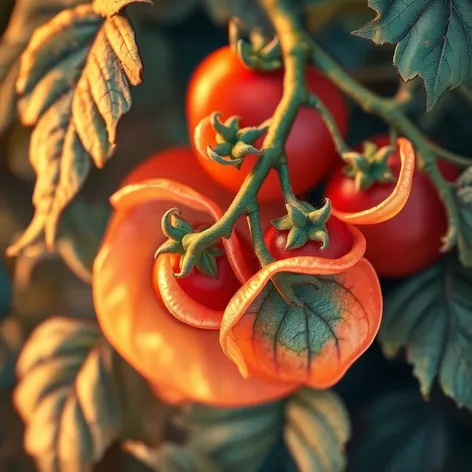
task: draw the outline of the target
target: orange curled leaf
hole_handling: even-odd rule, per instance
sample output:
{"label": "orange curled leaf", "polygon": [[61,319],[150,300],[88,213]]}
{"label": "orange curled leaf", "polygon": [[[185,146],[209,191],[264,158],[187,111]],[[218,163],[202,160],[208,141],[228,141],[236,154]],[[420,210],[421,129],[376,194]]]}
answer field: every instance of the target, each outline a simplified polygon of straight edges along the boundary
{"label": "orange curled leaf", "polygon": [[[297,382],[319,389],[328,388],[336,383],[373,342],[380,326],[382,310],[382,299],[379,281],[375,271],[355,243],[352,256],[344,256],[344,262],[338,264],[316,257],[299,257],[282,260],[268,265],[246,282],[230,302],[224,314],[220,334],[220,342],[224,352],[238,367],[244,377],[254,377],[271,382]],[[271,281],[272,276],[285,272],[313,275],[313,284],[308,283],[306,276],[301,278],[298,286],[296,277],[292,280],[294,293],[301,305],[287,305]]]}
{"label": "orange curled leaf", "polygon": [[191,326],[202,329],[211,329],[215,330],[220,328],[223,312],[211,309],[197,302],[182,290],[173,274],[173,270],[169,254],[164,254],[158,257],[155,266],[155,277],[157,277],[160,294],[165,305],[175,318]]}
{"label": "orange curled leaf", "polygon": [[209,126],[211,129],[211,123],[210,116],[207,116],[200,121],[195,128],[194,133],[194,145],[196,150],[202,157],[206,159],[210,159],[208,156],[207,151],[205,135]]}
{"label": "orange curled leaf", "polygon": [[358,225],[366,225],[382,223],[396,216],[403,208],[407,202],[410,195],[415,168],[415,154],[411,142],[404,138],[398,138],[397,144],[401,161],[401,168],[397,183],[391,194],[382,202],[374,207],[358,212],[353,213],[340,211],[333,207],[331,210],[333,215],[345,222]]}
{"label": "orange curled leaf", "polygon": [[[147,201],[172,200],[173,202],[184,205],[193,210],[206,212],[216,221],[222,216],[222,212],[219,206],[210,199],[188,186],[175,181],[164,179],[149,179],[137,184],[130,184],[117,191],[110,199],[111,202],[115,209],[123,211],[127,208],[135,206],[138,202]],[[239,241],[235,231],[228,240],[223,238],[222,241],[228,260],[238,280],[243,283],[253,274],[242,255]]]}

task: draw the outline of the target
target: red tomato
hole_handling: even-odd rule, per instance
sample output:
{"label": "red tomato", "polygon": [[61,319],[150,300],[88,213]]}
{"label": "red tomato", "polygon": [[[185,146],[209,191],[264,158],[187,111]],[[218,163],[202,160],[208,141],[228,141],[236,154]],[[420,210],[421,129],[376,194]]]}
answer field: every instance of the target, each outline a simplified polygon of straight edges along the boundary
{"label": "red tomato", "polygon": [[[427,267],[440,256],[441,237],[447,232],[447,221],[444,208],[434,187],[427,175],[419,170],[415,170],[410,197],[404,208],[397,216],[380,224],[359,226],[367,241],[366,258],[370,260],[380,276],[389,277],[400,277],[409,275]],[[340,211],[353,212],[361,211],[381,203],[394,189],[395,183],[377,183],[365,190],[356,192],[353,180],[344,175],[341,167],[336,170],[327,183],[325,194],[332,202],[333,206]],[[458,176],[458,171],[453,165],[441,161],[438,166],[445,179],[452,181]],[[389,157],[389,164],[395,177],[398,177],[400,169],[400,158],[396,152]],[[390,145],[390,138],[385,134],[368,139],[380,147]]]}
{"label": "red tomato", "polygon": [[[241,117],[241,127],[256,126],[271,117],[282,97],[284,71],[278,71],[267,73],[256,72],[244,67],[235,53],[228,47],[224,47],[209,55],[199,66],[192,77],[187,95],[187,118],[190,132],[192,136],[195,128],[202,119],[214,112],[221,112],[223,120],[235,115]],[[331,136],[317,112],[313,109],[303,108],[299,112],[285,146],[292,185],[296,194],[304,193],[320,181],[336,161],[337,155]],[[342,134],[346,134],[348,123],[348,112],[345,100],[340,91],[326,78],[313,68],[307,68],[306,73],[307,84],[310,91],[316,94],[331,112]],[[247,156],[240,171],[233,167],[221,165],[199,155],[200,162],[212,178],[230,190],[236,193],[257,160],[258,156]],[[259,193],[261,201],[281,200],[282,196],[276,172],[272,170]],[[207,143],[214,146],[214,131],[209,128]],[[262,138],[258,144],[262,145]]]}
{"label": "red tomato", "polygon": [[351,249],[353,244],[353,237],[346,224],[342,222],[333,216],[331,216],[326,225],[330,239],[327,249],[321,249],[321,243],[318,241],[309,241],[303,246],[297,249],[287,250],[285,248],[289,231],[282,231],[278,230],[272,225],[268,226],[264,234],[264,239],[269,251],[276,260],[287,259],[291,257],[308,256],[325,258],[330,259],[336,259],[341,257],[348,253]]}
{"label": "red tomato", "polygon": [[[224,311],[230,300],[241,286],[224,252],[221,243],[217,246],[223,252],[216,259],[218,277],[216,278],[205,275],[197,269],[194,269],[191,274],[186,277],[176,280],[183,291],[197,302],[211,309],[219,311]],[[255,273],[259,269],[259,264],[254,254],[252,246],[238,230],[237,232],[242,252],[246,259],[250,261]],[[174,272],[179,272],[180,268],[180,255],[172,254],[172,268]],[[159,288],[157,284],[157,277],[153,277],[153,283],[155,292],[160,300],[160,295]],[[204,225],[200,223],[193,226],[197,228]]]}

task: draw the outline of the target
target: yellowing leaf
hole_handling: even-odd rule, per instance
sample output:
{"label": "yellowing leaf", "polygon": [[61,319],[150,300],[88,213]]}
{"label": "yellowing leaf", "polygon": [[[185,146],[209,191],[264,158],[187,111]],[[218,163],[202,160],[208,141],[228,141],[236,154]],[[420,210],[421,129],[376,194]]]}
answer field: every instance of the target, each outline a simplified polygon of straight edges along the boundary
{"label": "yellowing leaf", "polygon": [[120,433],[121,419],[119,413],[119,394],[112,380],[112,350],[103,340],[98,329],[94,324],[69,319],[53,318],[40,325],[28,340],[18,362],[17,371],[20,381],[14,395],[15,404],[26,424],[25,450],[34,457],[41,472],[89,472]]}
{"label": "yellowing leaf", "polygon": [[142,64],[138,53],[133,31],[127,19],[117,15],[105,20],[93,10],[92,5],[81,5],[73,9],[62,12],[47,24],[37,30],[22,57],[17,89],[20,96],[19,105],[20,116],[24,125],[35,125],[30,144],[30,160],[38,177],[33,198],[36,211],[32,221],[22,237],[8,249],[8,255],[16,255],[40,237],[44,231],[48,247],[53,248],[56,229],[60,215],[69,202],[81,188],[89,172],[90,156],[98,167],[102,167],[113,153],[116,139],[116,130],[119,120],[131,107],[130,86],[141,83]]}
{"label": "yellowing leaf", "polygon": [[112,16],[118,13],[122,9],[127,6],[134,3],[141,3],[153,5],[153,0],[93,0],[93,7],[96,12],[104,16]]}
{"label": "yellowing leaf", "polygon": [[15,86],[18,75],[20,64],[19,58],[26,47],[33,31],[65,8],[70,8],[87,2],[87,0],[40,0],[15,0],[14,8],[7,27],[0,41],[0,133],[7,129],[13,121],[17,119],[16,98]]}
{"label": "yellowing leaf", "polygon": [[305,388],[295,393],[286,401],[286,420],[284,436],[289,450],[300,472],[340,472],[344,470],[346,463],[345,446],[350,436],[350,423],[348,414],[341,400],[334,392],[328,391],[321,392]]}

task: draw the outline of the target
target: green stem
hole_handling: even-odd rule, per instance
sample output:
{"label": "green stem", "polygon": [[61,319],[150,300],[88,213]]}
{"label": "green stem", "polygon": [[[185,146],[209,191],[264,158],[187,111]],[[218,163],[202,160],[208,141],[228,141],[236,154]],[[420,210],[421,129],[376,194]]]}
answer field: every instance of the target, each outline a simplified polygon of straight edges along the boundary
{"label": "green stem", "polygon": [[445,159],[464,164],[466,159],[444,151],[427,141],[421,132],[404,114],[395,100],[384,98],[372,92],[351,78],[348,73],[318,46],[311,38],[307,38],[312,52],[312,62],[341,90],[348,96],[358,103],[365,112],[378,116],[395,128],[400,134],[408,138],[425,163],[424,169],[437,189],[440,196],[445,206],[449,222],[449,230],[444,239],[443,250],[447,250],[456,244],[458,236],[459,220],[458,211],[455,200],[455,192],[450,183],[445,181],[438,169],[436,159],[438,154]]}
{"label": "green stem", "polygon": [[320,99],[313,94],[309,94],[307,98],[307,105],[312,108],[316,110],[320,115],[331,135],[337,151],[340,156],[342,157],[344,153],[350,152],[351,150],[346,144],[342,135],[331,113],[328,108],[324,105]]}
{"label": "green stem", "polygon": [[184,237],[183,242],[186,253],[181,262],[181,272],[177,276],[182,277],[190,273],[198,256],[206,247],[222,237],[228,238],[231,234],[236,221],[251,208],[257,201],[258,192],[269,172],[272,168],[276,168],[284,157],[284,145],[300,107],[306,102],[307,92],[305,80],[305,68],[308,57],[308,49],[304,40],[304,35],[302,25],[291,9],[283,2],[276,0],[260,0],[269,15],[280,41],[280,45],[284,60],[284,90],[282,98],[271,119],[269,128],[263,144],[264,151],[247,177],[233,201],[224,214],[215,224],[202,232],[190,234]]}
{"label": "green stem", "polygon": [[283,191],[284,197],[286,203],[294,202],[298,201],[292,189],[289,172],[286,160],[285,160],[279,164],[278,169],[279,180]]}
{"label": "green stem", "polygon": [[250,230],[251,238],[256,255],[262,267],[275,261],[275,260],[269,251],[264,241],[261,227],[260,220],[259,208],[256,203],[252,208],[248,210],[247,216],[248,224]]}

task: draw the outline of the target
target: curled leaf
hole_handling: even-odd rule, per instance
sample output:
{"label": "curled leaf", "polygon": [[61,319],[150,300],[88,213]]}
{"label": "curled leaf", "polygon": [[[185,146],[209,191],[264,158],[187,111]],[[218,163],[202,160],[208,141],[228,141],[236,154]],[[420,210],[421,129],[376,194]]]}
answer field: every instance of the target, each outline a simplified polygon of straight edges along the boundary
{"label": "curled leaf", "polygon": [[94,11],[101,15],[108,17],[112,16],[120,12],[122,9],[131,4],[138,3],[142,3],[152,5],[155,3],[151,0],[93,0],[93,5]]}
{"label": "curled leaf", "polygon": [[24,125],[35,125],[30,144],[30,160],[38,177],[33,198],[36,211],[33,219],[22,238],[9,248],[8,255],[16,255],[40,237],[44,230],[48,247],[53,248],[56,228],[61,212],[82,187],[90,168],[90,156],[98,167],[102,167],[114,151],[117,125],[120,119],[131,107],[130,86],[141,83],[142,64],[137,49],[132,28],[127,19],[121,16],[114,16],[105,20],[93,10],[92,5],[81,5],[73,9],[64,11],[36,31],[22,57],[17,89],[20,96],[19,103],[20,117]]}
{"label": "curled leaf", "polygon": [[415,169],[415,155],[414,150],[410,142],[404,138],[399,138],[397,141],[401,163],[401,168],[397,183],[391,194],[382,202],[374,207],[359,212],[351,213],[339,211],[333,207],[331,210],[333,215],[342,221],[358,225],[364,225],[381,223],[394,217],[402,210],[409,198]]}
{"label": "curled leaf", "polygon": [[345,448],[350,436],[350,423],[348,413],[340,398],[332,391],[319,392],[304,387],[289,397],[286,403],[286,423],[284,429],[285,442],[300,472],[340,472],[344,470],[346,465],[346,457]]}
{"label": "curled leaf", "polygon": [[[382,298],[378,278],[370,263],[361,257],[365,251],[365,240],[357,229],[351,227],[355,242],[351,252],[341,258],[331,260],[307,256],[285,259],[269,264],[244,284],[230,302],[224,314],[220,334],[220,341],[224,352],[238,367],[243,377],[254,376],[269,381],[298,382],[318,389],[330,387],[338,381],[352,364],[372,343],[380,325],[382,310]],[[276,274],[284,281],[285,273],[295,273],[290,279],[291,291],[297,303],[288,304],[271,280]]]}
{"label": "curled leaf", "polygon": [[[115,209],[123,211],[131,207],[144,200],[148,201],[171,200],[176,203],[182,204],[191,209],[208,213],[213,220],[217,221],[222,215],[222,211],[216,203],[189,187],[174,181],[163,179],[151,179],[138,184],[129,185],[116,192],[111,198],[111,202]],[[223,245],[229,261],[238,279],[242,282],[246,281],[251,275],[251,271],[243,257],[237,236],[234,232],[229,239],[223,239]]]}
{"label": "curled leaf", "polygon": [[[297,386],[293,384],[272,385],[255,379],[243,379],[235,366],[224,354],[220,346],[216,330],[197,329],[175,319],[157,298],[151,282],[155,250],[164,238],[156,215],[162,215],[169,207],[169,201],[185,204],[191,210],[185,213],[186,219],[193,224],[202,221],[202,213],[209,213],[197,192],[186,193],[189,187],[164,179],[162,190],[147,191],[145,185],[140,192],[131,192],[128,197],[112,198],[116,211],[109,225],[101,248],[94,265],[93,284],[94,302],[100,324],[106,337],[131,365],[150,381],[155,392],[168,403],[188,401],[223,407],[231,407],[255,405],[281,398]],[[196,190],[207,192],[220,206],[226,206],[233,197],[221,188],[215,187],[199,165],[190,149],[185,153],[180,150],[178,166],[175,160],[175,154],[169,154],[152,163],[148,175],[176,179],[180,169],[184,168],[188,171],[179,175],[183,183],[195,186]],[[261,215],[266,223],[274,216],[275,208],[267,205]],[[123,191],[128,193],[131,188],[140,189],[139,185],[132,185]],[[169,338],[179,342],[168,343]]]}
{"label": "curled leaf", "polygon": [[154,267],[155,274],[154,277],[158,279],[159,290],[162,298],[168,310],[172,313],[175,318],[191,326],[204,329],[219,329],[221,322],[223,312],[211,309],[197,302],[191,297],[179,286],[178,282],[173,273],[170,259],[168,255],[161,255],[158,259]]}

